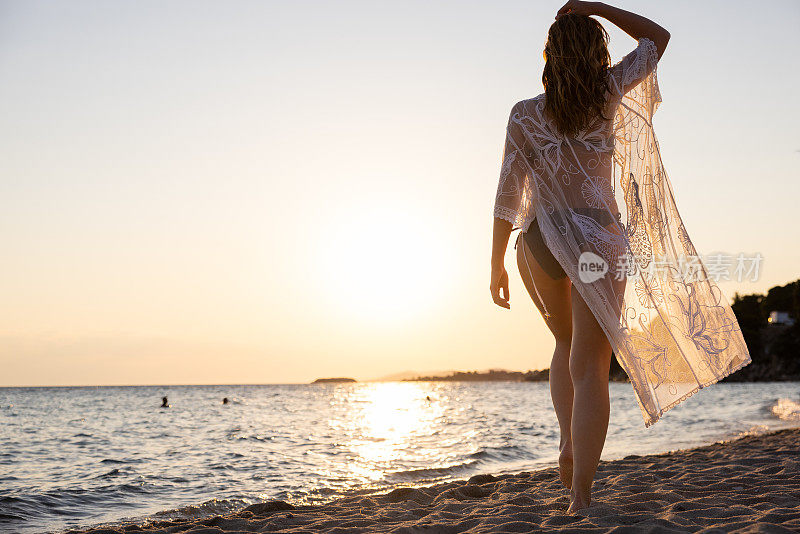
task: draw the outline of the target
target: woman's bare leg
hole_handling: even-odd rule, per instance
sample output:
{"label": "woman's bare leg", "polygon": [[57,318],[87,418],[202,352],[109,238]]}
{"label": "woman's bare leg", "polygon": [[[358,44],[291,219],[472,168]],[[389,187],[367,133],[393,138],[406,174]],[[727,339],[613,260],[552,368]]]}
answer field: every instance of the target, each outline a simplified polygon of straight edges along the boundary
{"label": "woman's bare leg", "polygon": [[609,416],[609,398],[608,385],[610,360],[612,352],[607,337],[597,322],[593,314],[577,290],[573,287],[572,296],[572,308],[573,332],[569,365],[569,369],[574,391],[571,427],[574,461],[574,465],[570,511],[573,512],[590,505],[592,483],[606,438]]}
{"label": "woman's bare leg", "polygon": [[[571,283],[569,278],[554,280],[545,272],[533,256],[524,240],[520,238],[517,248],[517,260],[522,279],[534,303],[544,318],[544,309],[536,292],[537,288],[551,317],[545,319],[546,324],[554,336],[556,343],[550,368],[549,379],[551,396],[560,428],[559,464],[561,479],[566,487],[571,487],[573,474],[573,456],[571,434],[571,420],[573,405],[573,389],[569,367],[572,332],[572,316],[570,298]],[[532,282],[536,284],[535,290]]]}

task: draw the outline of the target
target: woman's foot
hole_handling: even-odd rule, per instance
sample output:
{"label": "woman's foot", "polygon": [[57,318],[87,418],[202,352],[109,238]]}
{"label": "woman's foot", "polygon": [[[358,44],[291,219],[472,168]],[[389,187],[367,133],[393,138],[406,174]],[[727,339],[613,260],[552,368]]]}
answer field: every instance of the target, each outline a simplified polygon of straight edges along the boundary
{"label": "woman's foot", "polygon": [[573,514],[577,512],[590,506],[591,498],[589,493],[582,495],[578,495],[573,489],[570,493],[570,505],[568,509],[568,513]]}
{"label": "woman's foot", "polygon": [[561,450],[559,458],[559,469],[560,479],[564,486],[569,489],[572,487],[573,467],[573,459],[571,447],[566,447]]}

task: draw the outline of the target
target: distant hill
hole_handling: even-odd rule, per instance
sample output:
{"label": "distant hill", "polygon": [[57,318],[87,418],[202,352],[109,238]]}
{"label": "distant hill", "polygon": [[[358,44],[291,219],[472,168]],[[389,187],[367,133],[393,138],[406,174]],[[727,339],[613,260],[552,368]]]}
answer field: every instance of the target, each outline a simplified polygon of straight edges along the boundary
{"label": "distant hill", "polygon": [[318,378],[312,382],[312,384],[321,383],[350,383],[357,382],[354,378]]}
{"label": "distant hill", "polygon": [[[516,371],[510,371],[502,369],[495,369],[486,371],[454,371],[445,375],[435,375],[421,376],[411,379],[405,381],[519,381],[532,382],[549,381],[549,369],[535,370],[530,370],[526,372]],[[627,377],[615,359],[612,359],[612,367],[610,375],[610,380],[615,381],[628,381]]]}
{"label": "distant hill", "polygon": [[[728,377],[724,380],[735,382],[800,380],[800,279],[783,286],[774,286],[765,294],[735,295],[732,307],[740,326],[751,357],[752,363]],[[781,323],[768,321],[772,312],[785,312],[788,321]]]}
{"label": "distant hill", "polygon": [[420,376],[410,379],[406,381],[521,381],[525,380],[525,373],[518,371],[510,371],[502,369],[493,369],[486,371],[453,371],[445,375],[432,374],[432,375]]}
{"label": "distant hill", "polygon": [[[427,373],[421,373],[413,371],[406,371],[384,376],[370,381],[495,381],[549,381],[549,369],[521,371],[512,371],[504,369],[489,369],[485,370],[461,371],[457,370],[431,371]],[[611,381],[628,381],[628,377],[613,357],[609,376]]]}
{"label": "distant hill", "polygon": [[406,381],[414,379],[427,374],[440,376],[448,375],[454,372],[454,370],[445,370],[441,371],[430,371],[427,373],[422,373],[415,371],[405,371],[391,374],[376,378],[368,381],[382,382],[387,381]]}
{"label": "distant hill", "polygon": [[387,381],[477,381],[483,380],[496,381],[514,381],[525,380],[525,376],[531,373],[537,373],[530,371],[526,373],[518,371],[511,371],[503,369],[491,369],[485,370],[463,371],[448,369],[450,370],[430,371],[424,373],[415,371],[405,371],[383,376],[370,381]]}

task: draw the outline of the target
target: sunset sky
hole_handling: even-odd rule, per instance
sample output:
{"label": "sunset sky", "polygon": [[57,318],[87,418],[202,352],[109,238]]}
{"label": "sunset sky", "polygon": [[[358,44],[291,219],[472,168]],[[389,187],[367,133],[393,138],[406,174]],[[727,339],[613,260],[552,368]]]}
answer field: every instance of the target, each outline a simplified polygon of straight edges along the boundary
{"label": "sunset sky", "polygon": [[[329,375],[369,379],[397,372],[501,368],[524,370],[548,367],[553,341],[522,285],[510,247],[506,265],[511,277],[511,312],[493,305],[488,292],[492,213],[508,112],[515,102],[541,93],[542,49],[547,30],[562,2],[186,1],[0,2],[0,176],[2,261],[0,265],[0,385],[167,384],[304,382]],[[687,229],[700,253],[760,253],[765,257],[758,281],[721,283],[724,293],[764,291],[800,278],[800,135],[799,2],[618,2],[664,25],[673,36],[657,71],[663,100],[654,120],[665,166]],[[614,62],[635,46],[635,41],[606,22]]]}

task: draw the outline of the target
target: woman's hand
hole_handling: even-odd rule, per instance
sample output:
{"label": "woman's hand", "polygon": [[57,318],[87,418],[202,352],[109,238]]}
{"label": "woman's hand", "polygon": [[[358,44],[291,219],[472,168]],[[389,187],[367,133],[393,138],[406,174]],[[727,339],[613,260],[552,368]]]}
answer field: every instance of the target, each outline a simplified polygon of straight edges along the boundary
{"label": "woman's hand", "polygon": [[[493,301],[499,306],[510,310],[509,297],[508,275],[503,265],[500,265],[496,267],[492,266],[490,289]],[[503,291],[503,296],[501,296],[501,288]]]}
{"label": "woman's hand", "polygon": [[[504,258],[510,235],[513,228],[512,222],[496,217],[494,219],[491,261],[491,278],[490,289],[493,301],[499,306],[510,310],[509,299],[508,275],[504,267]],[[501,289],[505,291],[501,297]]]}
{"label": "woman's hand", "polygon": [[591,15],[596,14],[597,6],[597,2],[592,2],[577,0],[570,0],[560,8],[556,15],[556,19],[565,14]]}

